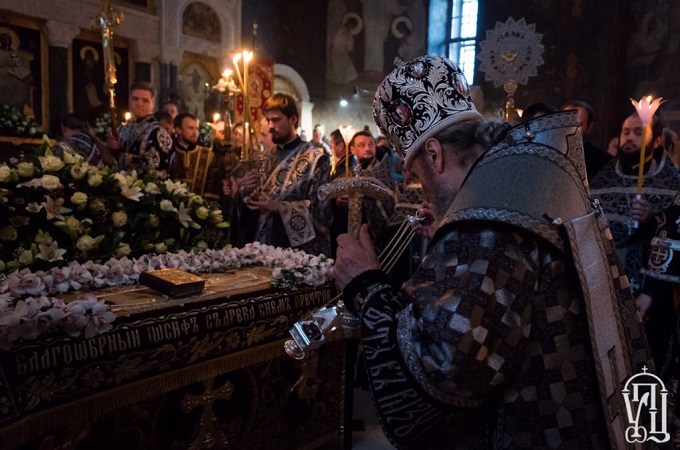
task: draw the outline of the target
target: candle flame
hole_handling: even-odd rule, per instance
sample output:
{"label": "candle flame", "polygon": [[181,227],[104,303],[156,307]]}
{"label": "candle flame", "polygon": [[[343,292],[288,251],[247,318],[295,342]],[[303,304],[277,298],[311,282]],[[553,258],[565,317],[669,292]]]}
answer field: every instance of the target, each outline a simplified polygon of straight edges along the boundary
{"label": "candle flame", "polygon": [[213,122],[216,122],[220,120],[221,116],[220,114],[216,112],[216,113],[213,114]]}
{"label": "candle flame", "polygon": [[243,58],[246,63],[247,63],[251,60],[253,56],[253,52],[243,51]]}
{"label": "candle flame", "polygon": [[238,53],[234,55],[233,60],[234,64],[238,63],[240,60],[242,56],[240,53]]}
{"label": "candle flame", "polygon": [[126,112],[124,115],[126,121],[129,121],[130,120],[132,115],[131,114],[130,112]]}
{"label": "candle flame", "polygon": [[227,69],[223,71],[222,76],[222,77],[226,79],[230,78],[233,72],[231,69]]}
{"label": "candle flame", "polygon": [[665,100],[660,97],[656,99],[652,100],[652,96],[642,97],[639,101],[637,101],[630,99],[638,114],[642,122],[643,126],[646,126],[650,121],[654,115],[658,108]]}

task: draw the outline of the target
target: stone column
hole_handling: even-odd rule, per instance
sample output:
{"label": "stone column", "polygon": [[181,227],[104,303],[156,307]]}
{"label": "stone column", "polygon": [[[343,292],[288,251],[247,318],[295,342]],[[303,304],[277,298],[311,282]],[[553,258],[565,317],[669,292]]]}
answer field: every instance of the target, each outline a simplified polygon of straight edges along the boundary
{"label": "stone column", "polygon": [[171,63],[160,63],[160,72],[161,82],[159,88],[159,107],[163,102],[170,101],[179,101],[178,88],[178,65]]}

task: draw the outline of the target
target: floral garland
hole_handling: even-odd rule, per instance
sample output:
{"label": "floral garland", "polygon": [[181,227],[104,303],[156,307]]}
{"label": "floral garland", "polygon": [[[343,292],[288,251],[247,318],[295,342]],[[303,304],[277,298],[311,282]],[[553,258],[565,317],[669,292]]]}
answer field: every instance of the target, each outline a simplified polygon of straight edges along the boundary
{"label": "floral garland", "polygon": [[272,286],[281,289],[294,289],[303,285],[316,286],[329,282],[332,271],[333,260],[322,256],[313,256],[298,250],[277,248],[256,242],[239,249],[229,247],[219,250],[207,250],[195,253],[184,252],[147,255],[134,259],[124,258],[111,258],[103,264],[73,262],[66,266],[34,272],[27,268],[0,276],[0,348],[7,348],[18,339],[33,340],[39,336],[61,330],[73,337],[83,335],[86,339],[108,331],[116,317],[103,300],[90,293],[84,294],[82,298],[66,303],[63,299],[49,296],[84,289],[92,289],[136,283],[143,272],[168,268],[174,268],[194,273],[218,272],[235,268],[260,264],[274,268],[272,275]]}
{"label": "floral garland", "polygon": [[19,110],[12,106],[4,104],[0,104],[0,136],[36,137],[40,137],[43,132],[39,124],[34,120],[23,115]]}

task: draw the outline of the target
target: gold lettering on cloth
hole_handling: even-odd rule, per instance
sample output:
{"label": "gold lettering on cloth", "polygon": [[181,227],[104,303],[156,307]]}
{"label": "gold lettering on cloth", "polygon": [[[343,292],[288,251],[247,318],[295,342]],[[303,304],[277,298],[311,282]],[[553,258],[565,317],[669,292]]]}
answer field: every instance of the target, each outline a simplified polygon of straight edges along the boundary
{"label": "gold lettering on cloth", "polygon": [[279,315],[286,312],[290,312],[291,308],[290,303],[288,298],[282,298],[277,301],[272,300],[264,302],[258,305],[259,312],[261,317],[266,317]]}
{"label": "gold lettering on cloth", "polygon": [[141,338],[138,330],[131,330],[120,333],[98,336],[91,339],[73,342],[68,342],[61,345],[39,349],[27,354],[19,353],[14,357],[18,375],[26,375],[36,372],[51,369],[63,365],[69,365],[86,360],[99,358],[106,355],[141,347]]}
{"label": "gold lettering on cloth", "polygon": [[255,310],[254,306],[244,306],[226,311],[223,319],[224,325],[229,326],[236,324],[240,324],[254,320],[255,316]]}
{"label": "gold lettering on cloth", "polygon": [[296,295],[293,298],[294,308],[306,308],[323,305],[324,304],[331,300],[331,293],[329,289],[322,290],[317,290]]}

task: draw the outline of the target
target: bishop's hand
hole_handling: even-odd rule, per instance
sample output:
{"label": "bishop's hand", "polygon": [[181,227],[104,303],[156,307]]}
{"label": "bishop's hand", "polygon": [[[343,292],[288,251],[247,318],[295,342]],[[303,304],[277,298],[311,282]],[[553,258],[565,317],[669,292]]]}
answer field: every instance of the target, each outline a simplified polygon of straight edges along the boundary
{"label": "bishop's hand", "polygon": [[374,245],[370,237],[367,224],[362,224],[359,230],[359,235],[358,239],[354,238],[348,234],[342,234],[337,239],[338,246],[336,259],[333,272],[334,279],[338,287],[343,290],[348,283],[354,278],[364,272],[374,269],[380,269],[380,264],[375,249]]}

